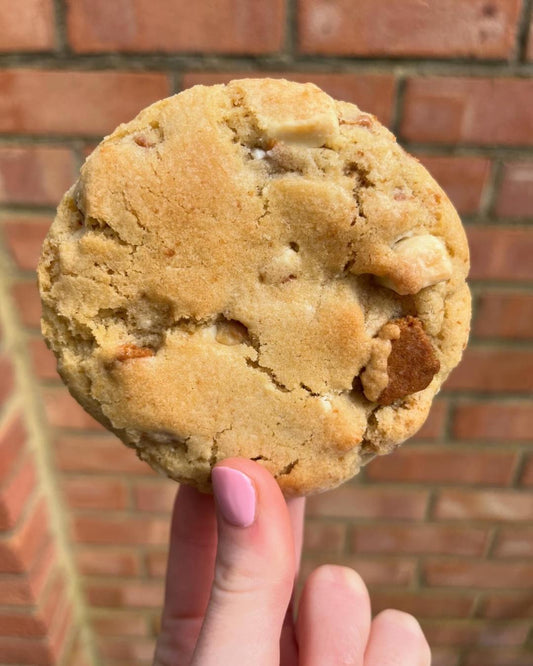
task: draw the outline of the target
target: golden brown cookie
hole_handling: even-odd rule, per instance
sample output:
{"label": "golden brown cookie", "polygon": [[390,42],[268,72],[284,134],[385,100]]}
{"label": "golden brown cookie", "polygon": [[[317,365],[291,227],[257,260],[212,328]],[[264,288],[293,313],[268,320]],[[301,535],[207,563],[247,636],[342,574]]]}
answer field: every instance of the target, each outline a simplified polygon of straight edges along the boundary
{"label": "golden brown cookie", "polygon": [[259,461],[275,475],[286,494],[307,494],[336,486],[353,475],[374,455],[389,452],[423,425],[435,393],[460,358],[469,331],[468,250],[462,225],[448,198],[423,167],[397,145],[392,134],[355,105],[335,101],[312,84],[247,79],[210,87],[197,86],[152,105],[104,139],[84,164],[78,181],[65,195],[44,245],[38,273],[43,304],[43,333],[57,357],[59,372],[78,402],[153,466],[179,481],[210,490],[210,469],[219,460],[236,454]]}

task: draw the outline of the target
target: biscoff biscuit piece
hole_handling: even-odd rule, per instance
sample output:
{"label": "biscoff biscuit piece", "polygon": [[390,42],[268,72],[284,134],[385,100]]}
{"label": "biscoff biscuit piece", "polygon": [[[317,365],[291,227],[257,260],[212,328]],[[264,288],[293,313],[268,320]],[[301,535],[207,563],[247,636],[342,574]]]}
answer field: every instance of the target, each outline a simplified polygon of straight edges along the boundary
{"label": "biscoff biscuit piece", "polygon": [[420,427],[441,384],[460,359],[469,331],[468,248],[461,222],[445,194],[418,161],[404,152],[377,119],[351,104],[335,101],[314,85],[267,79],[245,79],[210,87],[198,86],[156,103],[106,137],[85,162],[77,183],[65,194],[43,248],[39,269],[45,339],[56,355],[61,376],[82,406],[156,469],[181,482],[210,491],[210,471],[217,461],[237,454],[258,461],[274,474],[286,495],[308,494],[331,488],[353,476],[373,456],[390,452]]}

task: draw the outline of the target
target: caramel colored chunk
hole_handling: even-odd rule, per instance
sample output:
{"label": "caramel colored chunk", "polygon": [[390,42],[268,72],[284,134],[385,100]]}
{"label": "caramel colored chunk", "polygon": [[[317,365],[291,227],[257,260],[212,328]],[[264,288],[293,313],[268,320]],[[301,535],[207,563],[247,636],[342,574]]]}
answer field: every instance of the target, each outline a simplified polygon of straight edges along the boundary
{"label": "caramel colored chunk", "polygon": [[145,347],[139,347],[135,345],[130,343],[125,344],[120,346],[117,351],[116,360],[121,362],[137,358],[142,358],[147,357],[154,356],[154,352],[152,349]]}
{"label": "caramel colored chunk", "polygon": [[440,368],[440,363],[420,321],[416,317],[410,316],[393,321],[400,328],[400,336],[391,342],[391,351],[388,357],[387,370],[389,381],[377,400],[380,405],[389,405],[397,400],[426,388]]}

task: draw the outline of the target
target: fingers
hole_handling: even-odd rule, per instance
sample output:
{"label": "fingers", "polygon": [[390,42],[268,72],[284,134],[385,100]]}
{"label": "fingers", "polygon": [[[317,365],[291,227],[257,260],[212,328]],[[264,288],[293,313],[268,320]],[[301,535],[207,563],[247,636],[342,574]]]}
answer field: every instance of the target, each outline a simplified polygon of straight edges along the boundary
{"label": "fingers", "polygon": [[213,578],[217,539],[214,501],[212,496],[203,494],[188,486],[181,486],[175,501],[171,525],[170,540],[170,549],[167,570],[164,608],[160,634],[158,638],[154,660],[154,666],[173,666],[177,664],[188,664],[192,656],[207,605]]}
{"label": "fingers", "polygon": [[363,666],[364,653],[370,631],[371,613],[369,595],[363,580],[355,571],[346,567],[326,565],[314,570],[307,580],[301,597],[297,625],[297,632],[301,666],[336,666],[340,664],[347,666]]}
{"label": "fingers", "polygon": [[385,610],[376,616],[372,624],[369,640],[365,656],[364,666],[431,666],[431,654],[429,646],[418,622],[412,615],[396,610]]}
{"label": "fingers", "polygon": [[288,509],[278,485],[273,477],[258,464],[245,459],[231,458],[216,466],[213,471],[213,483],[217,504],[218,546],[212,592],[204,621],[192,662],[192,666],[219,666],[223,664],[253,664],[257,666],[274,666],[279,664],[279,642],[282,624],[291,594],[295,570],[294,542]]}

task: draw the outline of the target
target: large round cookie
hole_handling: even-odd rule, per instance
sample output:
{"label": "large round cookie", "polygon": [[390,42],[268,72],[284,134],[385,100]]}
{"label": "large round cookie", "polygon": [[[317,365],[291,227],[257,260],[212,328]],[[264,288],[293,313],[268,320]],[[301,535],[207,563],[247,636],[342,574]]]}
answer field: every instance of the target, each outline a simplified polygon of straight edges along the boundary
{"label": "large round cookie", "polygon": [[335,101],[312,84],[247,79],[210,87],[198,86],[149,106],[129,123],[121,125],[96,148],[83,167],[78,182],[65,194],[43,248],[39,269],[44,335],[57,357],[59,372],[78,402],[150,464],[175,479],[209,491],[211,469],[216,461],[235,454],[259,461],[275,475],[286,494],[306,494],[330,488],[353,476],[374,455],[388,453],[423,425],[435,393],[460,358],[469,330],[468,249],[462,225],[446,195],[420,164],[397,145],[392,134],[355,105]]}

